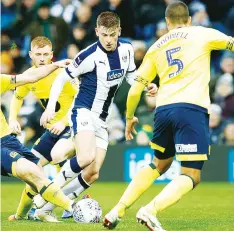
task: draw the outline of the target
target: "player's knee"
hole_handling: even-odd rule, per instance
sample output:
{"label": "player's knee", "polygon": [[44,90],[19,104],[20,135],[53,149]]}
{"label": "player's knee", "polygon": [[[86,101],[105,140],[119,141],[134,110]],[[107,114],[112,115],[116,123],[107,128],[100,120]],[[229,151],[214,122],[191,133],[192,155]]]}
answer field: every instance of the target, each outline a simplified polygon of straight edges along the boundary
{"label": "player's knee", "polygon": [[95,155],[88,155],[85,157],[83,157],[79,155],[77,156],[77,160],[80,166],[84,168],[84,167],[88,166],[94,161],[95,157]]}
{"label": "player's knee", "polygon": [[190,168],[186,168],[182,167],[182,174],[189,176],[193,181],[194,187],[198,185],[199,184],[201,180],[201,176],[200,171],[199,169]]}
{"label": "player's knee", "polygon": [[62,154],[55,151],[51,151],[51,158],[53,162],[53,164],[58,164],[64,161],[65,160],[64,155],[60,155]]}
{"label": "player's knee", "polygon": [[98,180],[99,178],[99,172],[96,172],[92,177],[92,182],[94,182]]}
{"label": "player's knee", "polygon": [[162,174],[166,172],[170,167],[173,160],[173,158],[165,159],[161,160],[155,157],[152,162],[156,167],[158,171]]}

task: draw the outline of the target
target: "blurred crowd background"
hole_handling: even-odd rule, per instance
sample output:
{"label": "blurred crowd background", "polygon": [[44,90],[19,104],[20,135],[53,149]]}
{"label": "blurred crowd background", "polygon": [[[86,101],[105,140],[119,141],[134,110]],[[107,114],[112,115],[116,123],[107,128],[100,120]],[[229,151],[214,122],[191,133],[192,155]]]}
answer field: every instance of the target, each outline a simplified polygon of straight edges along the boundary
{"label": "blurred crowd background", "polygon": [[[160,37],[167,33],[167,29],[164,17],[166,6],[175,0],[56,0],[1,0],[1,73],[10,74],[21,73],[32,65],[28,54],[31,39],[37,36],[46,36],[53,42],[54,60],[59,60],[65,58],[72,58],[82,49],[96,41],[95,30],[97,14],[107,10],[116,12],[121,18],[122,37],[132,42],[135,52],[135,63],[138,68],[148,48]],[[210,93],[212,101],[210,120],[211,139],[212,143],[234,145],[234,53],[226,51],[212,51]],[[215,28],[229,35],[234,37],[234,0],[189,0],[184,2],[188,4],[193,25]],[[43,128],[38,124],[43,110],[33,96],[29,94],[25,100],[19,116],[19,120],[24,131],[21,138],[26,145],[31,146],[43,132]],[[124,82],[117,94],[112,112],[108,119],[109,139],[111,145],[124,141],[125,110],[127,94],[129,89],[128,84]],[[148,145],[153,133],[153,111],[155,107],[155,99],[144,95],[136,113],[140,122],[137,127],[138,135],[134,141],[139,145]],[[1,108],[8,118],[10,100],[13,92],[9,92],[2,96]],[[155,82],[159,84],[158,77]]]}

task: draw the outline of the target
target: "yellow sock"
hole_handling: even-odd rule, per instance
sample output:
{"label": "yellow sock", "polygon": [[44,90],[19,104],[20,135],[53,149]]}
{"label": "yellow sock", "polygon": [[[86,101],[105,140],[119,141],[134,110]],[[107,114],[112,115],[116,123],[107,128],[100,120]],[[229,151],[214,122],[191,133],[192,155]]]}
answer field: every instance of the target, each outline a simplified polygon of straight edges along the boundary
{"label": "yellow sock", "polygon": [[157,215],[157,213],[161,211],[180,200],[182,196],[192,190],[194,186],[194,183],[192,178],[186,175],[180,175],[170,182],[149,204],[145,206],[147,210],[153,214],[153,215]]}
{"label": "yellow sock", "polygon": [[60,187],[56,184],[48,180],[45,182],[45,186],[40,190],[40,193],[44,199],[60,207],[61,207],[66,210],[71,212],[72,210],[72,205],[73,201],[68,198],[62,191]]}
{"label": "yellow sock", "polygon": [[155,165],[151,163],[151,164],[140,170],[133,179],[127,188],[116,207],[115,208],[118,212],[119,217],[120,217],[124,216],[125,212],[125,210],[129,207],[147,190],[160,175],[159,171],[156,169]]}
{"label": "yellow sock", "polygon": [[59,164],[57,164],[55,165],[56,169],[56,173],[58,174],[60,172],[61,168]]}
{"label": "yellow sock", "polygon": [[33,196],[37,195],[35,194],[37,193],[33,191],[30,186],[26,184],[26,186],[22,193],[19,205],[18,206],[16,214],[15,213],[16,218],[19,217],[24,217],[28,214],[27,213],[31,207],[32,206],[32,202]]}

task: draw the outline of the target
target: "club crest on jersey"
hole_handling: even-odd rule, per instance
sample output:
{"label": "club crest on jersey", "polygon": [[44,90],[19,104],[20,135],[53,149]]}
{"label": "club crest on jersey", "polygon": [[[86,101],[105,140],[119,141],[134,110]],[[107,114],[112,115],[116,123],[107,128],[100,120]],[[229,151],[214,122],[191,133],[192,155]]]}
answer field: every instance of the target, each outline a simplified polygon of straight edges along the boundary
{"label": "club crest on jersey", "polygon": [[122,77],[123,77],[124,73],[124,69],[118,69],[110,71],[107,73],[107,81],[110,81],[118,79]]}
{"label": "club crest on jersey", "polygon": [[123,56],[122,58],[123,62],[127,62],[127,56]]}

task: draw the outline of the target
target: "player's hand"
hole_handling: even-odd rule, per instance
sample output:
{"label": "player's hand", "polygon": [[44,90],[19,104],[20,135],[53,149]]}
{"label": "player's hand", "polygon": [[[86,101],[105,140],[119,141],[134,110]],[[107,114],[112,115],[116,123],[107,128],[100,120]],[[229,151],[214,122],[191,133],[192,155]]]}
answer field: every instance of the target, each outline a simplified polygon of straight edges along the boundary
{"label": "player's hand", "polygon": [[63,132],[66,126],[63,122],[60,121],[52,125],[49,129],[50,132],[54,134],[59,135]]}
{"label": "player's hand", "polygon": [[137,117],[133,117],[133,119],[128,119],[126,120],[125,135],[126,141],[129,141],[133,139],[133,137],[132,133],[134,133],[136,135],[137,133],[134,127],[135,124],[139,122]]}
{"label": "player's hand", "polygon": [[54,65],[58,67],[59,68],[65,68],[73,61],[70,59],[65,59],[60,61],[54,62]]}
{"label": "player's hand", "polygon": [[55,111],[51,109],[46,109],[42,115],[40,121],[40,125],[44,127],[45,129],[47,125],[47,123],[49,123],[51,119],[53,119],[55,115]]}
{"label": "player's hand", "polygon": [[149,96],[153,97],[157,94],[158,88],[156,84],[152,83],[150,83],[147,88],[147,92],[146,95]]}
{"label": "player's hand", "polygon": [[12,133],[17,134],[15,135],[20,135],[21,133],[21,127],[18,121],[16,120],[13,120],[9,121],[9,126],[12,131]]}

